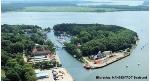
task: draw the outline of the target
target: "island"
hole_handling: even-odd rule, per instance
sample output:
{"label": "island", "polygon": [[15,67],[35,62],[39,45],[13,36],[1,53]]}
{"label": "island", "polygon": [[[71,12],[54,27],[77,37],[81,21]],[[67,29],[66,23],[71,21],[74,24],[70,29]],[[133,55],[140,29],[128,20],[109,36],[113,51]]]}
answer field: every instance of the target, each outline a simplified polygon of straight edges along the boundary
{"label": "island", "polygon": [[74,81],[74,80],[71,75],[70,75],[66,69],[61,67],[62,65],[60,61],[58,56],[55,51],[56,50],[54,45],[50,39],[47,39],[47,32],[48,34],[51,30],[50,27],[43,29],[40,27],[36,25],[12,25],[4,24],[2,25],[1,26],[1,50],[1,71],[2,73],[1,80],[6,81],[42,81],[40,80],[46,81],[44,80],[54,81],[59,79],[59,81],[64,80]]}
{"label": "island", "polygon": [[121,59],[130,55],[130,54],[137,44],[138,40],[139,40],[138,37],[137,33],[133,31],[126,28],[114,25],[93,24],[82,24],[68,23],[64,23],[62,24],[58,24],[53,27],[55,35],[60,36],[60,38],[61,38],[68,36],[70,37],[70,42],[63,41],[62,44],[64,45],[63,48],[64,48],[73,56],[84,63],[84,67],[87,68],[99,68],[105,66]]}

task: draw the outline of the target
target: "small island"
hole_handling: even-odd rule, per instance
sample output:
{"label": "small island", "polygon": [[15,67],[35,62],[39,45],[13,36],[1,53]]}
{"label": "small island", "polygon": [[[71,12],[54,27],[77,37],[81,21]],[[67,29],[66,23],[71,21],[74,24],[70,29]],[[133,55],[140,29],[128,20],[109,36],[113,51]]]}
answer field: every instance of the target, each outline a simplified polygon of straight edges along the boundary
{"label": "small island", "polygon": [[87,68],[99,68],[105,66],[121,59],[127,56],[129,56],[132,51],[135,47],[139,39],[137,33],[133,31],[126,28],[114,25],[93,24],[92,24],[71,24],[66,23],[61,24],[58,24],[53,27],[55,35],[59,36],[61,33],[60,38],[62,38],[62,36],[67,36],[71,37],[70,40],[70,42],[61,42],[64,44],[63,48],[64,48],[72,55],[76,58],[84,63],[84,67]]}

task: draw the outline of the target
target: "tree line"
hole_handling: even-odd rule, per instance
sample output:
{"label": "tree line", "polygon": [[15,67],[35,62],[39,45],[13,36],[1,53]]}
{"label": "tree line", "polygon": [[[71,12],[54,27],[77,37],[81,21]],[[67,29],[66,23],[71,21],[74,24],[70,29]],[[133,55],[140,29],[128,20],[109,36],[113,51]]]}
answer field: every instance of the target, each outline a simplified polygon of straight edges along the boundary
{"label": "tree line", "polygon": [[[141,5],[137,6],[121,5],[93,5],[85,6],[81,5],[83,6],[78,6],[77,3],[65,2],[61,2],[62,1],[58,2],[38,2],[34,3],[30,2],[22,3],[21,2],[15,3],[2,3],[2,7],[1,10],[2,12],[13,11],[17,11],[25,9],[27,7],[43,6],[46,7],[56,7],[60,6],[58,7],[63,7],[65,8],[66,6],[77,7],[77,8],[79,7],[93,9],[96,9],[92,11],[93,13],[93,11],[96,12],[100,12],[115,11],[149,11],[149,6]],[[146,4],[147,3],[146,1],[142,4]],[[101,10],[101,8],[102,8],[104,9]],[[100,9],[98,9],[99,7]],[[88,10],[87,11],[88,13]]]}
{"label": "tree line", "polygon": [[37,62],[34,64],[32,64],[33,67],[39,69],[40,67],[41,70],[46,69],[53,68],[57,66],[57,67],[61,67],[63,65],[61,64],[60,63],[55,61],[56,60],[50,60],[52,61],[47,61]]}
{"label": "tree line", "polygon": [[[149,11],[149,7],[147,6],[142,5],[136,6],[122,5],[98,5],[94,6],[88,6],[91,8],[107,8],[116,9],[116,11]],[[100,10],[95,10],[98,11]]]}
{"label": "tree line", "polygon": [[71,55],[75,55],[78,59],[82,60],[82,55],[79,49],[76,48],[76,45],[68,43],[64,43],[64,45],[67,47],[65,48]]}
{"label": "tree line", "polygon": [[36,25],[12,25],[5,24],[1,25],[2,27],[1,26],[1,31],[4,33],[10,33],[19,34],[17,33],[21,34],[24,34],[25,32],[30,33],[37,33],[38,30],[42,30],[42,28]]}
{"label": "tree line", "polygon": [[[2,80],[3,81],[36,81],[37,79],[33,68],[34,66],[29,64],[26,62],[24,62],[23,53],[24,51],[25,56],[34,56],[34,53],[32,53],[32,50],[35,45],[35,43],[47,45],[45,47],[45,49],[51,50],[54,54],[55,51],[53,43],[50,40],[44,39],[41,31],[39,31],[39,29],[41,30],[42,28],[38,26],[30,25],[11,25],[3,24],[5,25],[1,25],[1,65],[2,63],[1,68],[5,74],[5,78],[3,75]],[[32,34],[32,32],[37,33],[30,36],[25,36],[24,31],[26,28],[27,30],[25,31],[30,31]],[[24,33],[20,33],[21,30]],[[55,61],[54,64],[57,64]],[[36,31],[36,32],[34,31],[35,29]],[[44,61],[43,64],[45,63]],[[46,40],[48,41],[45,41]]]}
{"label": "tree line", "polygon": [[3,3],[5,4],[1,4],[1,12],[14,11],[20,10],[24,9],[25,5],[16,4],[18,5],[7,3]]}
{"label": "tree line", "polygon": [[47,2],[43,3],[45,2],[34,3],[30,2],[29,4],[29,2],[25,3],[20,2],[16,3],[2,3],[2,4],[1,8],[2,6],[1,10],[2,12],[13,11],[23,10],[25,7],[34,6],[77,6],[77,5],[73,3],[69,3],[55,2]]}
{"label": "tree line", "polygon": [[[110,50],[114,52],[119,50],[123,50],[127,48],[131,48],[133,44],[136,44],[136,40],[138,40],[138,36],[136,32],[133,31],[119,26],[113,25],[94,24],[58,24],[53,27],[53,28],[55,32],[59,31],[64,31],[68,32],[75,37],[71,38],[71,43],[65,44],[68,51],[72,53],[74,51],[72,50],[80,49],[79,52],[80,54],[81,52],[81,56],[86,56],[90,55],[97,54],[99,50],[103,52],[103,51],[107,51]],[[81,47],[77,47],[77,43],[80,43],[81,45]],[[72,54],[78,54],[79,56],[78,52]]]}

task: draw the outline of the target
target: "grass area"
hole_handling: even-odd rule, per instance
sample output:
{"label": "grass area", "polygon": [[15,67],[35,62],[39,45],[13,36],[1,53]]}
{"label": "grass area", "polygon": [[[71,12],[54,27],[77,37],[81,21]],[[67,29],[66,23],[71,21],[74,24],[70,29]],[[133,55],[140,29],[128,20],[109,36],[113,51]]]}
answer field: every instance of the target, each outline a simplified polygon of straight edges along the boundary
{"label": "grass area", "polygon": [[90,62],[94,62],[94,60],[92,60],[87,57],[85,58]]}
{"label": "grass area", "polygon": [[134,37],[134,38],[137,42],[139,39],[139,38],[135,36]]}
{"label": "grass area", "polygon": [[25,7],[25,9],[21,10],[17,10],[19,11],[34,12],[95,12],[97,10],[104,10],[105,13],[105,11],[109,12],[116,11],[116,9],[112,8],[92,8],[88,7],[74,6],[32,6],[30,7]]}

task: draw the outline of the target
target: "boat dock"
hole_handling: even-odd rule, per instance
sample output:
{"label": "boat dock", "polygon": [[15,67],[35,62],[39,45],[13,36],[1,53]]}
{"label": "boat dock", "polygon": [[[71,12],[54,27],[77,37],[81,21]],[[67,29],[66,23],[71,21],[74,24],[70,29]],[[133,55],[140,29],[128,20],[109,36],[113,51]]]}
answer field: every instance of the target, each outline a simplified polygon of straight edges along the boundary
{"label": "boat dock", "polygon": [[90,69],[93,69],[102,68],[108,65],[120,60],[128,56],[130,56],[130,54],[125,55],[122,53],[117,53],[119,54],[115,53],[118,54],[112,57],[111,58],[107,57],[108,58],[100,63],[94,64],[94,62],[90,62],[88,61],[84,58],[88,63],[88,64],[90,67]]}

